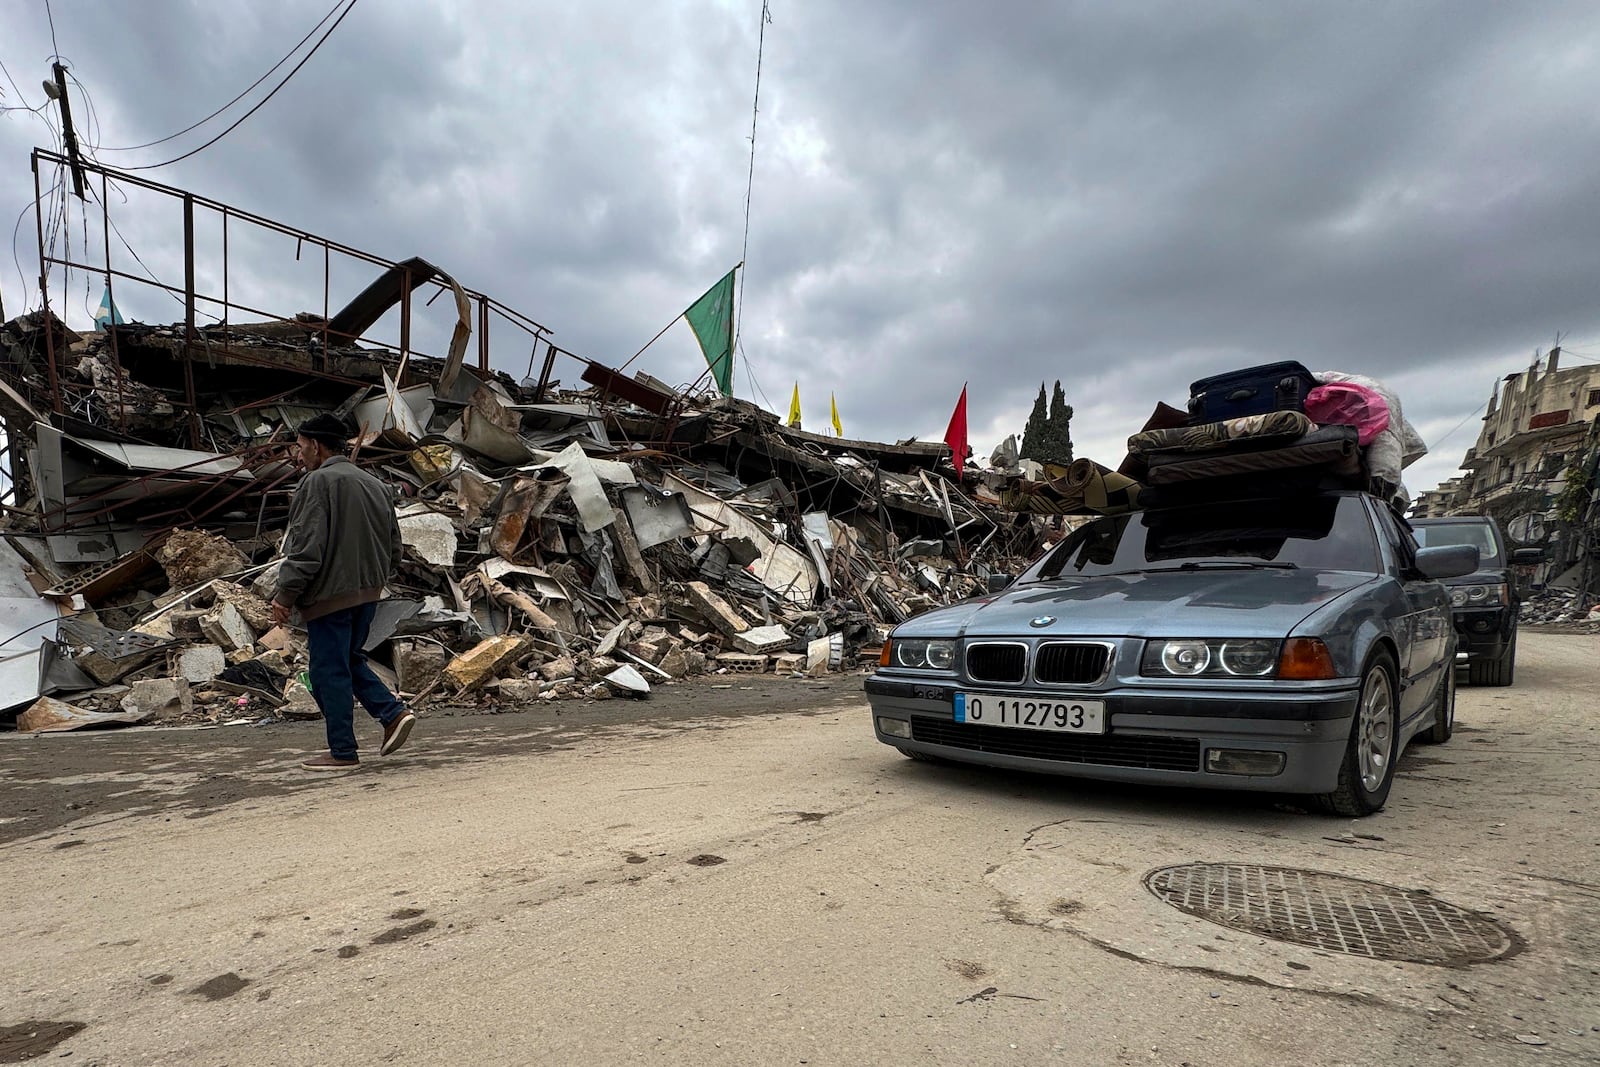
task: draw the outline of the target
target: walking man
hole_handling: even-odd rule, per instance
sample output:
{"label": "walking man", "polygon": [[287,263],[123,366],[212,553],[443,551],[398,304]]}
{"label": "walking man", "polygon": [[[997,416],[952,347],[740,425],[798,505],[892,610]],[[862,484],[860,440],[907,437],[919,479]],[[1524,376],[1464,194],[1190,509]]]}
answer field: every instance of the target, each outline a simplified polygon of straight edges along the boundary
{"label": "walking man", "polygon": [[286,625],[297,608],[308,630],[311,688],[325,722],[329,752],[306,760],[301,766],[315,770],[341,770],[360,766],[354,726],[355,700],[384,727],[379,753],[388,756],[404,745],[416,720],[373,672],[363,650],[383,587],[400,563],[402,542],[390,491],[376,478],[359,469],[344,454],[349,431],[339,418],[321,413],[302,424],[297,432],[297,457],[308,471],[294,494],[272,613],[275,624]]}

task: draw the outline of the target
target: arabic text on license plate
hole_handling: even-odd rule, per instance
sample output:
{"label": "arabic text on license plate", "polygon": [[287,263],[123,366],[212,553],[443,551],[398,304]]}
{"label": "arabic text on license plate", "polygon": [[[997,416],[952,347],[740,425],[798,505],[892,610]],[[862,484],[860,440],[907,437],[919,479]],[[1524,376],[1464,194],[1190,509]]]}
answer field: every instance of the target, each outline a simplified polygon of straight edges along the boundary
{"label": "arabic text on license plate", "polygon": [[1044,699],[1016,697],[988,694],[957,692],[954,701],[954,721],[983,725],[1067,732],[1102,734],[1106,732],[1105,706],[1102,700]]}

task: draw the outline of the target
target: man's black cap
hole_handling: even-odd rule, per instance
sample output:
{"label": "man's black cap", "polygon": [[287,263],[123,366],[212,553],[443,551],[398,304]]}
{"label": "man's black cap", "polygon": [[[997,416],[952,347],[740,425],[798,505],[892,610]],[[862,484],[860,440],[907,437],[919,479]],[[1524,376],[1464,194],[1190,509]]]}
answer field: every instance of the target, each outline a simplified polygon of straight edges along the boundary
{"label": "man's black cap", "polygon": [[352,435],[350,427],[341,419],[329,413],[319,413],[301,424],[296,431],[297,435],[305,437],[336,451],[342,451]]}

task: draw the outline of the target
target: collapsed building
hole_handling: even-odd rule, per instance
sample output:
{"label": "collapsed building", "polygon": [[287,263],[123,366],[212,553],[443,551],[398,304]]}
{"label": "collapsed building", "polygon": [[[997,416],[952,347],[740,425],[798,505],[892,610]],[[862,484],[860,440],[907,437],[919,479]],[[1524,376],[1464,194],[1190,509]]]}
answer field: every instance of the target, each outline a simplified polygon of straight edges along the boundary
{"label": "collapsed building", "polygon": [[[297,471],[289,456],[297,426],[326,411],[354,426],[352,460],[392,485],[407,552],[376,618],[368,653],[408,698],[502,703],[647,694],[652,684],[708,671],[822,674],[876,655],[887,628],[924,608],[969,596],[1040,549],[1051,523],[1003,512],[962,486],[944,443],[854,441],[805,432],[740,399],[673,387],[643,372],[628,373],[556,348],[544,327],[418,258],[394,263],[187,194],[112,171],[113,176],[181,199],[186,217],[184,321],[173,324],[110,321],[94,331],[73,331],[48,306],[0,326],[0,411],[10,483],[0,548],[0,708],[26,730],[171,717],[242,721],[316,712],[298,676],[306,666],[303,636],[272,626],[268,605]],[[195,288],[191,213],[204,209],[293,236],[298,243],[375,266],[377,277],[340,309],[272,316]],[[447,297],[453,325],[443,354],[422,353],[409,334],[423,297]],[[490,322],[509,322],[530,370],[521,380],[492,368]],[[53,263],[105,274],[108,286],[141,280],[105,265],[55,259],[41,246],[41,274]],[[373,326],[398,314],[399,339],[372,340]]]}

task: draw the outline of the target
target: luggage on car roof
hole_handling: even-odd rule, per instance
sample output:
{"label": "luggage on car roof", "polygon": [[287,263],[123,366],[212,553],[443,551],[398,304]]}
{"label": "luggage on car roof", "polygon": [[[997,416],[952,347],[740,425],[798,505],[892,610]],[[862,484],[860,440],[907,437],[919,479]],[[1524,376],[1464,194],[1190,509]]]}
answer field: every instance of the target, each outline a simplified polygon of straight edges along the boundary
{"label": "luggage on car roof", "polygon": [[1319,384],[1310,372],[1297,361],[1284,361],[1206,377],[1192,383],[1188,405],[1189,425],[1196,425],[1284,410],[1303,412],[1306,395]]}

